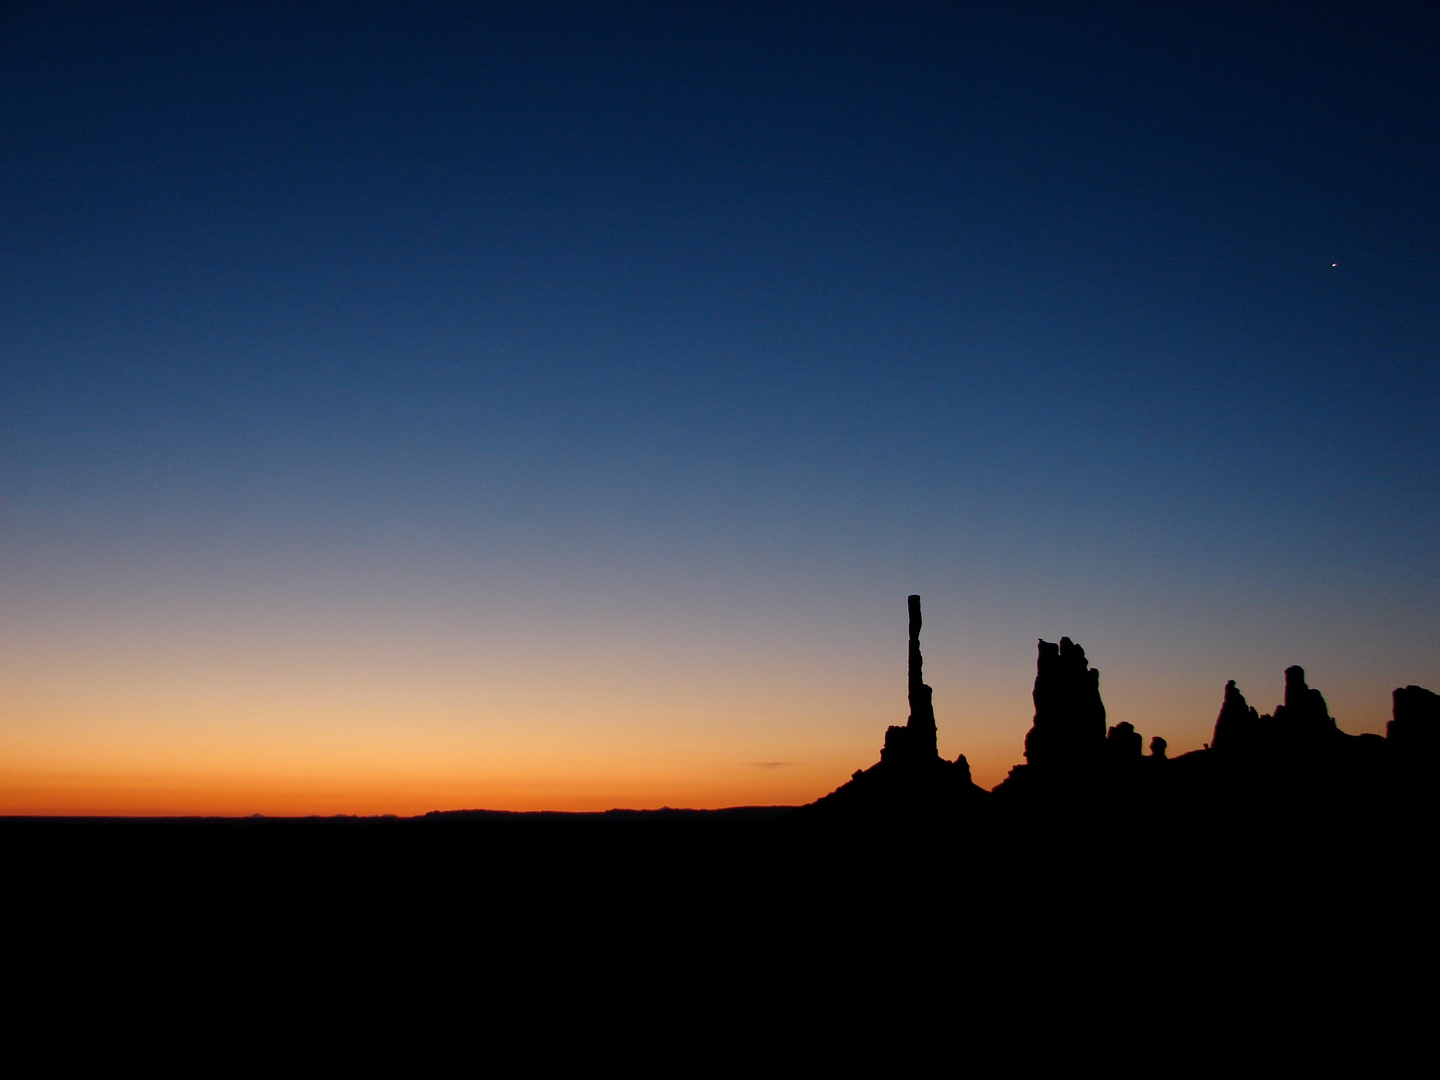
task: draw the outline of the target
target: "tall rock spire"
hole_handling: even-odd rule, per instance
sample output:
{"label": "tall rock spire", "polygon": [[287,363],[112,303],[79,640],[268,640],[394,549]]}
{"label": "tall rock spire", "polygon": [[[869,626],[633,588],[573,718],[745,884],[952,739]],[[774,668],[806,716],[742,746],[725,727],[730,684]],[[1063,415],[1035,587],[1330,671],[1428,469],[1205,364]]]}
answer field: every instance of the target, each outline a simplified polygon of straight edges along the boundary
{"label": "tall rock spire", "polygon": [[910,712],[907,722],[887,727],[880,762],[866,770],[856,770],[849,781],[813,805],[824,813],[856,816],[906,814],[920,821],[957,814],[988,793],[974,784],[964,754],[952,762],[940,758],[937,749],[936,723],[932,702],[932,688],[924,682],[919,637],[922,625],[920,595],[908,596],[909,627],[908,656],[908,692]]}
{"label": "tall rock spire", "polygon": [[923,682],[923,658],[918,644],[922,622],[920,596],[911,594],[908,598],[909,630],[908,695],[910,707],[910,715],[906,725],[911,733],[909,738],[916,754],[927,758],[938,755],[936,725],[932,701],[932,688]]}

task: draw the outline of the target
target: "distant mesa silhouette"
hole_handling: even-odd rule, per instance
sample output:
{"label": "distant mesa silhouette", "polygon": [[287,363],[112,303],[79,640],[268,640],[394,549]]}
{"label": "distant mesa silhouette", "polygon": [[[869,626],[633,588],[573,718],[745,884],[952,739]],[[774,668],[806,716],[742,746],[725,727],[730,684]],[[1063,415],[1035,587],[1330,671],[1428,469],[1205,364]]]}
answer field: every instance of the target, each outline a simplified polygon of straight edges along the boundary
{"label": "distant mesa silhouette", "polygon": [[1395,689],[1387,735],[1349,735],[1340,729],[1319,689],[1308,686],[1302,666],[1287,667],[1283,702],[1270,714],[1258,714],[1233,681],[1227,682],[1210,745],[1170,760],[1166,738],[1154,736],[1145,755],[1143,735],[1128,720],[1107,727],[1098,669],[1091,667],[1082,646],[1068,638],[1038,642],[1033,723],[1024,740],[1024,758],[991,793],[974,784],[964,754],[949,762],[938,754],[933,691],[923,678],[921,597],[909,595],[908,720],[887,728],[879,761],[803,810],[817,817],[862,818],[900,814],[969,815],[984,806],[1053,806],[1057,799],[1091,798],[1212,800],[1225,793],[1290,799],[1303,787],[1312,794],[1323,787],[1357,797],[1427,794],[1435,788],[1429,777],[1440,748],[1440,695],[1415,685]]}

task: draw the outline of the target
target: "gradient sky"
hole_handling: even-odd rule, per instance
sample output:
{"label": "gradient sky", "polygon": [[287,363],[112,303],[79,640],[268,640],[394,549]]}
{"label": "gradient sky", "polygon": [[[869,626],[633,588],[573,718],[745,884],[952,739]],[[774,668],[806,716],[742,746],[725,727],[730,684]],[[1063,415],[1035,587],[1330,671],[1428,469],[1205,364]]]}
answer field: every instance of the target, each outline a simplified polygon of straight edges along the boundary
{"label": "gradient sky", "polygon": [[811,801],[877,759],[885,725],[904,721],[907,593],[925,597],[924,647],[944,754],[966,753],[986,787],[1022,760],[1037,637],[1077,639],[1099,669],[1108,713],[1183,752],[1207,742],[1229,678],[1264,712],[1280,701],[1286,664],[1302,663],[1346,731],[1383,731],[1394,686],[1440,686],[1440,19],[1431,5],[1220,4],[62,4],[0,5],[0,813],[412,813],[458,807],[586,809]]}

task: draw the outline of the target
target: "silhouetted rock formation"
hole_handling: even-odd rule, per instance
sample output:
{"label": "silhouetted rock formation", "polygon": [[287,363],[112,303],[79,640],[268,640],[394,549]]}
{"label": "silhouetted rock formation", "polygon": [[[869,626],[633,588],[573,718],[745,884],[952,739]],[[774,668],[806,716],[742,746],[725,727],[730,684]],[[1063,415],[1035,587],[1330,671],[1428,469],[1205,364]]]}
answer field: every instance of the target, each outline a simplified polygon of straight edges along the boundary
{"label": "silhouetted rock formation", "polygon": [[1263,744],[1262,723],[1256,709],[1248,705],[1233,679],[1226,683],[1221,711],[1217,717],[1211,744],[1212,749],[1228,753],[1253,752]]}
{"label": "silhouetted rock formation", "polygon": [[910,715],[905,726],[894,725],[887,729],[881,755],[881,761],[922,763],[938,756],[937,731],[932,700],[933,690],[923,682],[923,659],[919,645],[919,636],[922,625],[920,596],[912,595],[908,597],[909,623],[908,692]]}
{"label": "silhouetted rock formation", "polygon": [[1277,707],[1274,714],[1259,714],[1249,706],[1233,680],[1227,683],[1222,707],[1217,719],[1210,749],[1233,760],[1250,759],[1278,760],[1297,755],[1323,754],[1334,750],[1340,740],[1347,738],[1338,728],[1319,690],[1307,686],[1303,667],[1291,666],[1285,670],[1284,703]]}
{"label": "silhouetted rock formation", "polygon": [[823,815],[859,818],[899,814],[946,815],[956,813],[988,794],[972,782],[969,765],[963,754],[952,763],[939,756],[931,687],[923,682],[923,659],[918,641],[922,623],[919,595],[908,596],[909,625],[908,686],[910,714],[906,724],[890,726],[886,731],[880,761],[869,769],[855,771],[850,781],[807,808]]}
{"label": "silhouetted rock formation", "polygon": [[1107,757],[1112,763],[1123,767],[1137,761],[1142,757],[1143,747],[1143,738],[1129,722],[1123,722],[1108,729],[1106,741]]}
{"label": "silhouetted rock formation", "polygon": [[1100,757],[1106,741],[1105,709],[1099,693],[1099,670],[1089,668],[1083,648],[1063,636],[1058,645],[1040,639],[1038,645],[1037,672],[1033,692],[1035,711],[1033,726],[1025,738],[1025,756],[1029,764],[1042,767],[1090,766]]}
{"label": "silhouetted rock formation", "polygon": [[[1038,641],[1033,724],[1025,738],[1025,757],[994,790],[997,823],[1010,819],[1053,836],[1081,837],[1099,815],[1127,815],[1142,810],[1153,823],[1173,814],[1204,830],[1212,823],[1255,837],[1250,821],[1324,803],[1357,817],[1374,817],[1381,805],[1415,822],[1434,812],[1433,762],[1440,751],[1440,696],[1416,685],[1397,689],[1387,737],[1342,732],[1320,691],[1308,685],[1301,666],[1286,668],[1284,699],[1272,715],[1256,713],[1232,679],[1226,686],[1211,745],[1169,760],[1167,740],[1156,735],[1146,756],[1142,736],[1129,721],[1107,727],[1097,670],[1090,667],[1084,649],[1067,637],[1057,643]],[[909,719],[887,729],[880,761],[805,810],[830,821],[929,815],[937,824],[960,812],[972,816],[984,791],[973,784],[965,756],[949,763],[939,757],[931,687],[924,682],[919,636],[922,624],[919,596],[909,596]]]}
{"label": "silhouetted rock formation", "polygon": [[[1308,768],[1320,761],[1329,761],[1332,767],[1363,761],[1371,768],[1377,768],[1394,750],[1380,736],[1371,734],[1351,735],[1340,730],[1320,691],[1307,685],[1303,667],[1293,665],[1285,670],[1284,703],[1277,707],[1274,714],[1260,714],[1246,702],[1233,680],[1228,682],[1209,751],[1234,764],[1247,763],[1269,769]],[[1423,700],[1407,692],[1413,690],[1424,696],[1430,692],[1414,687],[1396,691],[1397,715],[1409,709],[1409,702]]]}
{"label": "silhouetted rock formation", "polygon": [[1392,718],[1387,724],[1387,739],[1394,753],[1410,760],[1433,759],[1440,753],[1440,696],[1422,687],[1409,685],[1394,690],[1392,697]]}
{"label": "silhouetted rock formation", "polygon": [[1303,668],[1294,665],[1285,670],[1284,702],[1271,714],[1256,714],[1232,681],[1227,683],[1211,746],[1178,757],[1165,795],[1172,810],[1207,808],[1204,812],[1233,823],[1295,817],[1325,807],[1326,820],[1385,818],[1403,831],[1433,817],[1434,792],[1433,765],[1440,725],[1440,698],[1419,686],[1394,691],[1394,717],[1387,728],[1388,738],[1371,733],[1352,735],[1341,730],[1318,689],[1308,686]]}
{"label": "silhouetted rock formation", "polygon": [[1276,708],[1274,718],[1277,736],[1291,743],[1296,749],[1322,746],[1340,733],[1334,719],[1329,715],[1327,705],[1321,692],[1306,685],[1304,669],[1298,665],[1286,668],[1284,704]]}
{"label": "silhouetted rock formation", "polygon": [[[1106,712],[1099,690],[1099,670],[1090,668],[1083,648],[1065,636],[1058,644],[1039,640],[1037,652],[1037,671],[1033,692],[1035,711],[1033,724],[1025,739],[1026,764],[1013,767],[1005,780],[994,790],[1006,800],[1038,800],[1040,806],[1056,799],[1087,798],[1114,790],[1126,794],[1150,772],[1143,754],[1143,738],[1128,721],[1106,728]],[[1164,740],[1160,740],[1160,753],[1155,760],[1164,760]]]}

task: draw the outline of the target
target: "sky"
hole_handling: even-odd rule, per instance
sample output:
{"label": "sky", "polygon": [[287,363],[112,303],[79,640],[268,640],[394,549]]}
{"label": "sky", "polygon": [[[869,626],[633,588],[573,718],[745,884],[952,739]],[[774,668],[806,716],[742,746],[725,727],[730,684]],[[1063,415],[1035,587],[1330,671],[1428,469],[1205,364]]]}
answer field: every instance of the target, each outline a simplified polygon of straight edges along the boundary
{"label": "sky", "polygon": [[1284,667],[1301,663],[1346,732],[1383,731],[1395,686],[1440,686],[1440,140],[1440,15],[1425,4],[87,3],[0,3],[0,813],[325,814],[804,803],[876,761],[885,727],[906,718],[906,595],[920,593],[942,754],[964,753],[987,788],[1023,759],[1037,638],[1073,637],[1099,669],[1109,719],[1167,739],[1172,756],[1208,742],[1228,678],[1264,713],[1281,701]]}

